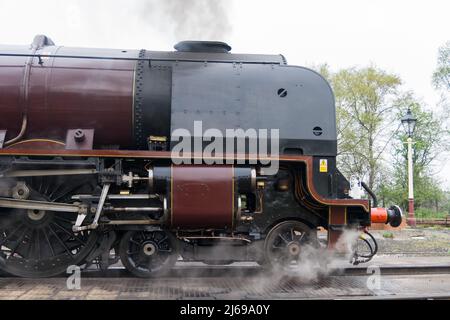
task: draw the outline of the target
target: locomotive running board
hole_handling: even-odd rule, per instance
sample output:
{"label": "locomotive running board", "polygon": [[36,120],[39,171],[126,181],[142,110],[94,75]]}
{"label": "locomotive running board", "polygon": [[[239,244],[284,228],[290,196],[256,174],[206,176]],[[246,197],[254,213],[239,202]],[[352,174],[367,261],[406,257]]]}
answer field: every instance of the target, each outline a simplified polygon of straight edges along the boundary
{"label": "locomotive running board", "polygon": [[78,213],[85,212],[85,208],[75,205],[68,204],[62,203],[58,203],[41,201],[27,200],[23,200],[7,198],[0,198],[0,207],[3,208],[17,209],[36,210],[50,211],[59,212],[65,212]]}
{"label": "locomotive running board", "polygon": [[[76,158],[80,157],[119,158],[130,158],[154,160],[155,159],[162,159],[169,160],[174,158],[173,154],[169,151],[154,151],[132,150],[68,150],[48,149],[44,150],[40,149],[14,149],[0,149],[0,156],[43,156],[47,157],[52,156],[57,157]],[[306,166],[307,187],[312,197],[319,203],[331,206],[341,206],[345,207],[352,206],[362,207],[368,214],[370,211],[370,205],[368,200],[362,199],[337,199],[327,198],[319,194],[315,188],[313,181],[313,157],[301,155],[280,155],[277,160],[283,162],[304,163]],[[237,154],[232,156],[223,155],[222,159],[235,161],[240,160],[274,160],[269,156],[263,157],[251,154]],[[212,159],[199,154],[193,153],[175,157],[181,159]]]}

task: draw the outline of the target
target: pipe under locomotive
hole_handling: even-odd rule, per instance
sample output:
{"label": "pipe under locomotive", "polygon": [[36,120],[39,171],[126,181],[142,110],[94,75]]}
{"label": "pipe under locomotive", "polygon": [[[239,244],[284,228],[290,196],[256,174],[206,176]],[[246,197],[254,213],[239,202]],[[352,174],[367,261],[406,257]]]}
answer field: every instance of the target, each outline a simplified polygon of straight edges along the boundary
{"label": "pipe under locomotive", "polygon": [[[317,72],[288,64],[282,55],[233,54],[229,45],[219,42],[181,42],[170,52],[69,48],[57,46],[46,36],[36,36],[31,46],[0,46],[0,269],[18,276],[41,277],[57,275],[71,265],[96,263],[104,269],[120,258],[124,266],[135,275],[145,277],[161,274],[169,270],[179,258],[215,264],[226,264],[235,261],[256,261],[263,265],[283,267],[301,259],[302,248],[306,245],[320,246],[316,233],[318,226],[328,230],[328,248],[334,248],[345,229],[365,230],[373,221],[399,226],[402,214],[398,207],[372,208],[369,200],[349,198],[349,184],[336,167],[337,141],[334,96],[328,83]],[[230,154],[215,154],[221,163],[211,164],[194,153],[182,156],[190,161],[180,164],[172,152],[177,142],[172,132],[185,132],[200,120],[205,130],[212,129],[224,132],[229,129],[279,130],[278,154],[279,168],[276,174],[266,175],[268,157],[248,151],[236,158],[237,149]],[[365,242],[372,252],[368,255],[354,255],[354,263],[367,262],[376,252],[376,243],[372,243],[369,235]],[[198,136],[188,137],[194,144]],[[110,256],[113,249],[117,258]]]}

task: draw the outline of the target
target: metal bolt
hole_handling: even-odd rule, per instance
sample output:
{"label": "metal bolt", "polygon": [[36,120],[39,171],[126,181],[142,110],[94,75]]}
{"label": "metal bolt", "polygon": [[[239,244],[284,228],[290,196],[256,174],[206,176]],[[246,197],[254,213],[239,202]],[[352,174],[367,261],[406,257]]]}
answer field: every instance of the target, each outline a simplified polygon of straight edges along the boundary
{"label": "metal bolt", "polygon": [[282,98],[286,97],[287,95],[287,90],[284,88],[280,88],[277,92],[278,96]]}
{"label": "metal bolt", "polygon": [[74,134],[74,138],[76,142],[83,142],[85,139],[85,134],[83,130],[79,129],[77,129]]}

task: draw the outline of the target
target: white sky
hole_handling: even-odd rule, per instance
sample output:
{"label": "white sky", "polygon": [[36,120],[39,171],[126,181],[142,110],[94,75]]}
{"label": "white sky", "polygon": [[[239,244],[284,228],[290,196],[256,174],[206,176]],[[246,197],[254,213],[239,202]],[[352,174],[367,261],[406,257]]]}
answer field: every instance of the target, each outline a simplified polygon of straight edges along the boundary
{"label": "white sky", "polygon": [[[233,47],[233,52],[266,53],[283,53],[290,64],[309,65],[328,63],[333,70],[353,66],[364,66],[373,63],[381,68],[399,75],[404,81],[404,89],[414,91],[430,108],[434,108],[440,96],[431,86],[431,76],[435,67],[438,47],[450,39],[450,0],[380,0],[376,1],[362,0],[317,0],[311,1],[289,0],[223,0],[229,7],[231,32],[223,39]],[[0,0],[0,44],[30,44],[35,34],[45,34],[51,37],[57,45],[74,46],[161,50],[171,50],[173,45],[181,36],[170,33],[162,17],[153,15],[148,19],[143,19],[138,0],[87,0],[69,1],[47,0],[34,1],[14,0]],[[450,165],[445,165],[440,177],[446,187],[450,187]]]}

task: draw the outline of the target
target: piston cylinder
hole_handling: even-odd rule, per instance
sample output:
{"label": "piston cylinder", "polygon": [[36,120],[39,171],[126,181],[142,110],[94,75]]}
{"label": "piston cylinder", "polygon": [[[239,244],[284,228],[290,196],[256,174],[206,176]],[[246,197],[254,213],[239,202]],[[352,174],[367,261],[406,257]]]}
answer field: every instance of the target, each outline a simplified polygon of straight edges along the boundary
{"label": "piston cylinder", "polygon": [[236,167],[225,165],[212,166],[200,165],[176,165],[178,166],[156,167],[150,169],[153,187],[151,191],[160,194],[167,194],[170,199],[170,217],[168,223],[174,228],[189,230],[202,228],[211,229],[232,229],[239,216],[240,208],[239,195],[255,192],[256,185],[256,169],[247,167]]}

